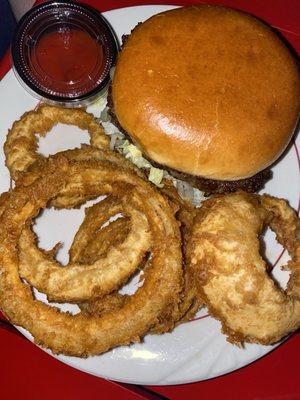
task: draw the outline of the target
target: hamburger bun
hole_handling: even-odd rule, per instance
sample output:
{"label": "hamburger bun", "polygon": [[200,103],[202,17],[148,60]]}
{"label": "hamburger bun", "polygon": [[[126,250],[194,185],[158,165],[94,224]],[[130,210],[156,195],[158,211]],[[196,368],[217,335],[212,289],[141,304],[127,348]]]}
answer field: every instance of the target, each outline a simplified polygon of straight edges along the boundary
{"label": "hamburger bun", "polygon": [[283,152],[290,140],[299,116],[300,100],[299,71],[295,60],[285,45],[270,28],[255,18],[245,13],[219,6],[200,5],[186,8],[179,8],[158,14],[136,27],[127,40],[118,58],[112,85],[112,96],[114,111],[119,123],[146,156],[163,166],[192,175],[211,179],[232,181],[250,177],[270,166]]}

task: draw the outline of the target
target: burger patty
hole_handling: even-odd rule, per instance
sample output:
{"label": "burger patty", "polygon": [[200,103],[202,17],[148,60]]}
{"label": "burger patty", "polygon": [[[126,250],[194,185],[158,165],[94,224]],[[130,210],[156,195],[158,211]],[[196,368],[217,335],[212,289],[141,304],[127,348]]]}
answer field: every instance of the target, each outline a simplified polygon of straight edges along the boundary
{"label": "burger patty", "polygon": [[176,178],[185,181],[189,183],[194,187],[199,189],[205,193],[205,195],[216,194],[228,193],[233,192],[240,190],[245,191],[249,193],[253,193],[258,191],[263,188],[266,182],[272,177],[272,173],[270,169],[266,169],[261,171],[252,177],[234,181],[225,181],[209,179],[201,177],[191,175],[181,172],[174,170],[168,170],[169,173]]}
{"label": "burger patty", "polygon": [[[175,178],[187,182],[192,186],[204,192],[206,196],[213,194],[220,194],[234,192],[240,190],[250,193],[256,192],[263,188],[266,182],[272,178],[272,171],[269,169],[265,169],[251,177],[239,180],[231,181],[209,179],[202,177],[189,174],[169,168],[168,167],[157,163],[150,159],[147,160],[154,166],[165,170]],[[116,116],[112,96],[112,89],[110,83],[108,90],[107,104],[112,123],[131,141],[130,135],[122,128]],[[146,159],[148,157],[143,154]]]}

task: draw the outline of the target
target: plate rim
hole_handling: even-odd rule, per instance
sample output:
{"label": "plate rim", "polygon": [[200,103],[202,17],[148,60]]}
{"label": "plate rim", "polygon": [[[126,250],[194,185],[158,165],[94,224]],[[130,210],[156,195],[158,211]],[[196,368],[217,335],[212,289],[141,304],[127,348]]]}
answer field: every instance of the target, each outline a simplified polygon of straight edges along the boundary
{"label": "plate rim", "polygon": [[[87,369],[83,369],[81,366],[75,365],[71,362],[73,357],[70,357],[71,360],[62,360],[60,355],[54,355],[51,351],[41,347],[35,343],[30,334],[23,328],[16,326],[19,331],[36,346],[40,348],[40,349],[64,364],[65,364],[82,372],[84,372],[96,377],[116,382],[140,385],[170,386],[180,384],[187,384],[209,380],[224,376],[248,366],[270,354],[280,346],[293,335],[290,336],[283,341],[275,345],[265,353],[257,358],[256,358],[244,365],[236,369],[229,370],[208,378],[201,379],[183,380],[177,383],[173,382],[167,383],[156,382],[134,381],[126,379],[115,378],[105,375],[99,375],[96,373]],[[152,9],[153,7],[161,9],[162,11],[167,8],[175,8],[181,6],[177,4],[145,4],[141,5],[126,6],[120,8],[116,8],[103,12],[104,16],[108,13],[116,13],[121,10],[147,8]],[[294,147],[300,172],[300,136],[298,132],[296,136],[292,139],[291,146]],[[12,66],[3,76],[0,81],[0,86],[6,79],[10,79],[10,74],[14,75]],[[299,213],[300,209],[300,196],[298,202],[298,208],[297,212]],[[282,253],[276,263],[277,263],[283,254]],[[33,99],[37,100],[32,96]],[[81,359],[76,357],[76,359]]]}

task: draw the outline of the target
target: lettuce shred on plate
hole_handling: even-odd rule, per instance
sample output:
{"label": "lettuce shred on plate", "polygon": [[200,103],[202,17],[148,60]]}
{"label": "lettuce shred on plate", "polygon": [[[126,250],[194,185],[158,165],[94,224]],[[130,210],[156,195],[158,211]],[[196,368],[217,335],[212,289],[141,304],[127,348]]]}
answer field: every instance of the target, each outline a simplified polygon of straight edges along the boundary
{"label": "lettuce shred on plate", "polygon": [[112,123],[108,112],[108,108],[104,107],[102,110],[99,118],[97,118],[98,122],[102,124],[106,134],[110,136],[110,149],[115,150],[123,154],[125,158],[131,161],[135,165],[146,172],[149,181],[159,187],[163,187],[163,178],[171,180],[182,198],[187,199],[195,205],[198,206],[204,198],[203,193],[199,190],[193,187],[188,183],[174,178],[165,170],[154,167],[148,160],[144,158],[140,149],[124,137],[126,136]]}

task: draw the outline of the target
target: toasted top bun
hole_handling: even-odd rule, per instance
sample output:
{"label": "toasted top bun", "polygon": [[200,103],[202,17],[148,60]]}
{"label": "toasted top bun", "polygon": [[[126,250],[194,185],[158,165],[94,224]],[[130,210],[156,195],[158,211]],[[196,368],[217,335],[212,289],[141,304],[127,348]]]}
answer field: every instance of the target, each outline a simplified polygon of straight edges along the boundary
{"label": "toasted top bun", "polygon": [[159,164],[190,174],[218,180],[236,180],[249,177],[266,168],[278,158],[288,144],[298,119],[300,104],[300,90],[299,73],[296,62],[284,44],[270,28],[248,14],[218,6],[202,5],[168,11],[154,16],[134,29],[119,56],[113,81],[112,96],[116,116],[119,122],[145,154]]}

